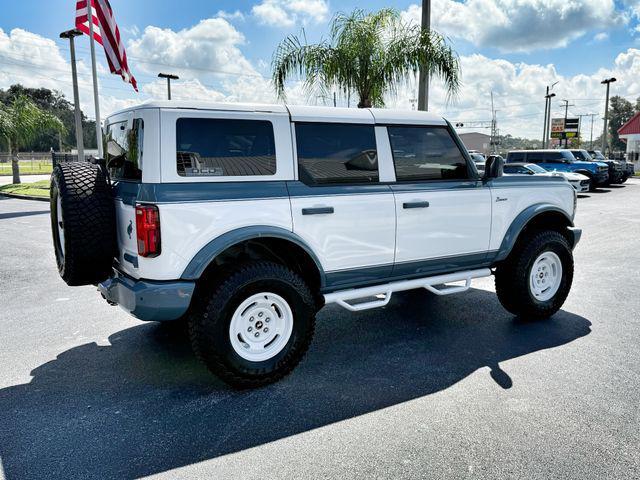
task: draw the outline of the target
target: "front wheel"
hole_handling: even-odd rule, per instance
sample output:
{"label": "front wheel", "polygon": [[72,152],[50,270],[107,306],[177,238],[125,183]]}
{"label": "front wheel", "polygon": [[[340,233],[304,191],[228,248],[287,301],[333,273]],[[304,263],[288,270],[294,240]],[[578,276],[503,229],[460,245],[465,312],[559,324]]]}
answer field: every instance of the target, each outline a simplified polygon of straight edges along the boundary
{"label": "front wheel", "polygon": [[303,357],[309,346],[314,333],[316,308],[313,297],[304,280],[298,275],[284,266],[268,262],[256,262],[239,267],[221,280],[217,287],[195,300],[199,306],[195,307],[189,317],[189,332],[194,352],[213,373],[232,386],[239,388],[257,387],[271,383],[290,373]]}
{"label": "front wheel", "polygon": [[571,249],[566,238],[556,231],[544,231],[528,235],[519,241],[518,245],[506,260],[496,268],[495,277],[496,292],[501,303],[509,312],[522,317],[534,319],[548,318],[557,312],[563,304],[570,290],[573,277],[573,258]]}

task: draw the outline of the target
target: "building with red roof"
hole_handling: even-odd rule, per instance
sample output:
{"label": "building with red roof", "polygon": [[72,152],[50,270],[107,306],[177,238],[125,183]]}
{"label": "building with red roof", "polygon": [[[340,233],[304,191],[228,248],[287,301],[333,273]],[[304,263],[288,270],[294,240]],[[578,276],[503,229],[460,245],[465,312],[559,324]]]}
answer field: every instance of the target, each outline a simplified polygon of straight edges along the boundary
{"label": "building with red roof", "polygon": [[634,116],[618,129],[618,134],[621,139],[626,142],[627,148],[626,150],[627,154],[627,160],[634,163],[636,171],[639,171],[640,143],[640,111],[634,115]]}

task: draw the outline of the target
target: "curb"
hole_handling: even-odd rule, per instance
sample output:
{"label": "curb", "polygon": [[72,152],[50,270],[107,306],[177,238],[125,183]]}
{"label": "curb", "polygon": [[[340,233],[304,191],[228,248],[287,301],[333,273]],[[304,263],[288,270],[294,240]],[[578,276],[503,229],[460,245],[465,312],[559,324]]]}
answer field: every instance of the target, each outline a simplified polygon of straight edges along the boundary
{"label": "curb", "polygon": [[32,200],[37,201],[50,202],[50,198],[36,196],[24,195],[9,193],[0,192],[0,196],[4,196],[6,197],[27,200]]}

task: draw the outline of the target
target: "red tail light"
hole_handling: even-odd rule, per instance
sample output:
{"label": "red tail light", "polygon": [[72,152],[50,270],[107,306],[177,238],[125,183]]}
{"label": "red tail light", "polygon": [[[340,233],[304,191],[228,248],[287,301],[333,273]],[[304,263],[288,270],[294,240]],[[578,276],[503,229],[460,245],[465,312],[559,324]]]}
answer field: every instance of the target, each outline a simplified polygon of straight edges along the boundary
{"label": "red tail light", "polygon": [[159,209],[154,205],[136,205],[136,222],[137,240],[138,254],[143,257],[154,257],[159,255],[161,251],[160,224]]}

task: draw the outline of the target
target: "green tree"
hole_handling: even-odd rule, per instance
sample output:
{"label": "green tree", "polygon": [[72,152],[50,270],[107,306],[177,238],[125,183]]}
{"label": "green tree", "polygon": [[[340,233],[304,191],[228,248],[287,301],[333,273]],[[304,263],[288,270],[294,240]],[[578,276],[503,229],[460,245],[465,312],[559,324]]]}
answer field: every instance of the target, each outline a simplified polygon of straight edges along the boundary
{"label": "green tree", "polygon": [[277,46],[272,63],[272,78],[278,98],[285,99],[285,82],[295,74],[304,78],[307,92],[310,96],[315,90],[325,95],[334,87],[346,97],[356,93],[359,99],[358,107],[384,106],[384,94],[395,94],[398,84],[408,79],[411,74],[416,75],[422,66],[430,75],[443,80],[450,96],[457,93],[460,83],[460,67],[457,55],[447,44],[444,37],[434,31],[423,31],[420,26],[402,21],[399,12],[393,9],[384,9],[374,13],[356,10],[349,14],[338,13],[331,22],[330,40],[322,40],[316,44],[308,44],[295,35],[288,36]]}
{"label": "green tree", "polygon": [[[45,88],[27,88],[17,83],[5,90],[0,90],[0,103],[9,106],[14,99],[20,96],[25,96],[32,100],[40,109],[59,118],[65,126],[65,132],[61,139],[58,131],[54,129],[43,130],[22,148],[26,151],[49,151],[51,147],[58,150],[60,142],[64,148],[77,146],[75,130],[75,121],[73,104],[66,99],[62,93]],[[86,148],[96,148],[95,121],[89,121],[82,113],[82,120],[84,136],[84,144]]]}
{"label": "green tree", "polygon": [[56,117],[40,109],[34,102],[25,96],[18,96],[7,106],[0,104],[0,135],[6,143],[12,163],[13,184],[20,184],[18,156],[18,151],[35,138],[43,130],[54,130],[64,134],[65,129],[61,121]]}
{"label": "green tree", "polygon": [[619,137],[617,132],[619,128],[631,118],[634,114],[634,106],[631,102],[620,96],[614,96],[610,98],[609,115],[609,123],[610,145],[611,151],[615,151],[626,150],[626,145]]}

